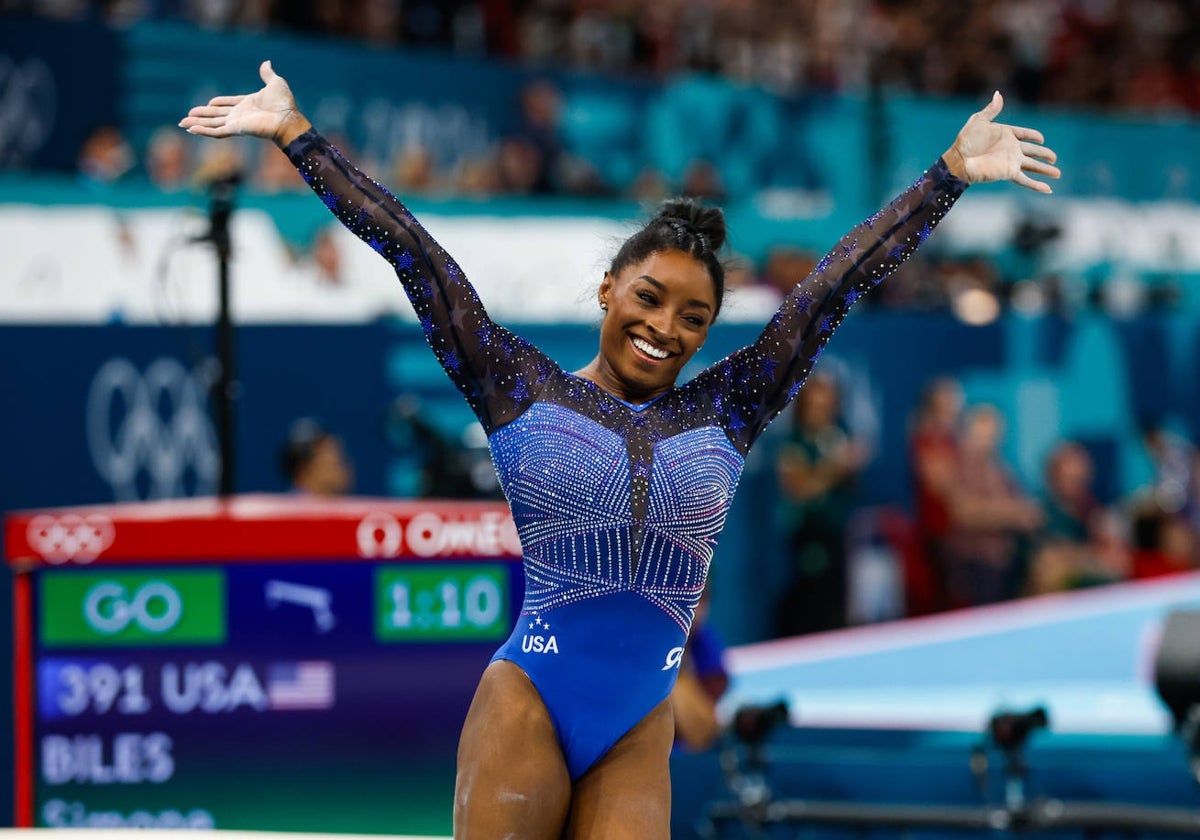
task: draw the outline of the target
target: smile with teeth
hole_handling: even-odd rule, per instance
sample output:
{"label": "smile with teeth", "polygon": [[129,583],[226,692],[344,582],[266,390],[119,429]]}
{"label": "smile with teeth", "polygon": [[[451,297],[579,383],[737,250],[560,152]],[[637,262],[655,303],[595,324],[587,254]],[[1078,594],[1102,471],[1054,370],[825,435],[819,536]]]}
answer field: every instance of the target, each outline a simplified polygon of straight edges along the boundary
{"label": "smile with teeth", "polygon": [[666,359],[670,354],[668,351],[655,347],[641,338],[633,337],[632,342],[637,349],[649,356],[656,359]]}

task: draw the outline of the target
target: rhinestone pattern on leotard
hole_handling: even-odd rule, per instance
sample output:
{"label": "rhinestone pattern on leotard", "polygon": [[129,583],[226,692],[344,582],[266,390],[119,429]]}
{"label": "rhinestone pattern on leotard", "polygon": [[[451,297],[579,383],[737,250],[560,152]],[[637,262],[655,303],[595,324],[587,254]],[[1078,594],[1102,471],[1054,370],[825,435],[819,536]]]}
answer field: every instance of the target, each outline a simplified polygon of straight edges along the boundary
{"label": "rhinestone pattern on leotard", "polygon": [[522,613],[542,617],[557,606],[630,590],[652,602],[687,632],[749,447],[796,393],[852,305],[902,263],[923,243],[966,186],[940,160],[909,189],[846,235],[790,293],[757,340],[645,406],[626,405],[591,382],[566,372],[534,347],[491,320],[457,264],[390,192],[360,172],[314,131],[308,131],[285,149],[307,182],[339,220],[394,266],[434,353],[455,385],[462,391],[487,432],[496,469],[512,510],[525,555],[526,597]]}

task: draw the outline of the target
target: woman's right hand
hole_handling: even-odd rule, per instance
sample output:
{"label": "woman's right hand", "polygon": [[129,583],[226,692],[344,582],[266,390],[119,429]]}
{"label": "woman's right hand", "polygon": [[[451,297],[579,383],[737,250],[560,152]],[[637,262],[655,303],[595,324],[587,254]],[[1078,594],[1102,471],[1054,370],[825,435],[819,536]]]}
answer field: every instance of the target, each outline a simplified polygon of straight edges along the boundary
{"label": "woman's right hand", "polygon": [[193,107],[179,125],[192,134],[220,138],[242,135],[270,139],[282,148],[311,126],[298,110],[294,97],[286,81],[273,70],[270,61],[264,61],[259,68],[264,87],[255,93],[233,96],[219,96],[211,99],[207,105]]}

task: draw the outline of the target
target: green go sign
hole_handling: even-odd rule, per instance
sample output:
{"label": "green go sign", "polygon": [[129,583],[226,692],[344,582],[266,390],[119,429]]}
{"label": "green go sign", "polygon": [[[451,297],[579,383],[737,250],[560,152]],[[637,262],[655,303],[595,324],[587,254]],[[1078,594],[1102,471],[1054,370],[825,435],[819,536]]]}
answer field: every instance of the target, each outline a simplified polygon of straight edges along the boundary
{"label": "green go sign", "polygon": [[379,640],[389,642],[464,640],[500,640],[510,631],[508,571],[501,564],[465,564],[423,566],[417,565],[381,566],[376,572],[376,634]]}
{"label": "green go sign", "polygon": [[155,644],[176,645],[222,644],[226,637],[225,573],[213,569],[156,573],[119,573],[92,571],[48,571],[40,574],[39,623],[41,643],[47,646],[107,646]]}

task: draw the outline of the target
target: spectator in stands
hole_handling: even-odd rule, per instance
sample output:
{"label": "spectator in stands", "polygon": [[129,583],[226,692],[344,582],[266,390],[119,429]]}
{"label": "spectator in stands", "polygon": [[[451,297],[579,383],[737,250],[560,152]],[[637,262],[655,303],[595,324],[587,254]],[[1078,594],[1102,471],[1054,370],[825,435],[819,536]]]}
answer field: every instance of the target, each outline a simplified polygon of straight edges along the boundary
{"label": "spectator in stands", "polygon": [[517,136],[537,153],[537,172],[533,191],[542,194],[561,192],[565,190],[563,167],[565,154],[560,134],[560,117],[562,106],[562,94],[550,80],[540,79],[525,85],[520,94],[520,107],[522,122]]}
{"label": "spectator in stands", "polygon": [[711,161],[704,159],[697,159],[690,162],[684,173],[679,192],[684,195],[722,203],[727,197],[719,170]]}
{"label": "spectator in stands", "polygon": [[946,579],[949,605],[953,607],[982,605],[1009,599],[1023,591],[1026,574],[1028,539],[1042,524],[1043,516],[1037,503],[1025,494],[1000,456],[999,447],[1003,434],[1003,418],[994,406],[982,405],[971,408],[965,415],[955,471],[948,487],[949,530],[945,542]]}
{"label": "spectator in stands", "polygon": [[948,608],[948,596],[946,588],[948,540],[951,529],[951,500],[960,466],[959,429],[964,401],[961,386],[954,378],[941,377],[926,385],[917,409],[908,442],[915,508],[914,525],[926,565],[909,570],[908,593],[909,614],[919,615]]}
{"label": "spectator in stands", "polygon": [[277,193],[301,191],[305,189],[305,184],[287,160],[278,154],[273,154],[273,149],[258,150],[255,168],[251,178],[251,184],[256,190],[267,193]]}
{"label": "spectator in stands", "polygon": [[839,423],[840,401],[838,383],[830,376],[812,375],[800,391],[794,404],[790,434],[777,457],[776,468],[788,535],[790,581],[778,605],[774,627],[775,636],[790,636],[839,628],[846,624],[847,585],[845,531],[852,509],[855,480],[867,462],[868,447],[848,435]]}
{"label": "spectator in stands", "polygon": [[453,178],[453,191],[466,196],[483,197],[494,195],[501,191],[501,180],[495,158],[491,154],[464,158],[456,163]]}
{"label": "spectator in stands", "polygon": [[812,271],[817,263],[817,257],[805,250],[786,244],[775,244],[770,247],[760,273],[760,284],[773,290],[781,301],[792,288]]}
{"label": "spectator in stands", "polygon": [[1196,495],[1200,484],[1194,471],[1200,460],[1200,453],[1188,439],[1174,431],[1163,421],[1154,421],[1143,424],[1142,440],[1154,472],[1151,484],[1142,491],[1156,508],[1166,513],[1179,516],[1186,522],[1195,522],[1200,509],[1200,496]]}
{"label": "spectator in stands", "polygon": [[79,153],[77,164],[77,171],[84,181],[93,184],[111,184],[123,178],[135,165],[136,159],[132,148],[120,130],[114,126],[106,125],[95,129],[85,141]]}
{"label": "spectator in stands", "polygon": [[1047,459],[1045,467],[1045,495],[1042,504],[1045,520],[1032,559],[1027,592],[1034,595],[1119,581],[1130,575],[1128,554],[1117,518],[1101,507],[1092,490],[1093,462],[1086,448],[1074,441],[1064,441],[1056,446]]}
{"label": "spectator in stands", "polygon": [[520,137],[509,137],[501,141],[497,149],[495,158],[498,177],[498,192],[507,195],[532,195],[538,190],[544,171],[544,163],[541,158],[539,150],[531,143]]}
{"label": "spectator in stands", "polygon": [[1200,541],[1188,523],[1181,517],[1143,503],[1135,508],[1133,516],[1134,548],[1132,564],[1132,577],[1136,579],[1150,578],[1200,569]]}
{"label": "spectator in stands", "polygon": [[293,423],[280,454],[280,467],[292,490],[298,493],[317,496],[339,496],[347,494],[353,485],[353,469],[346,455],[340,438],[328,431],[312,418],[302,418]]}
{"label": "spectator in stands", "polygon": [[681,660],[678,679],[671,693],[671,704],[674,715],[677,747],[691,751],[701,751],[711,748],[716,741],[720,731],[716,708],[717,704],[728,688],[729,676],[724,664],[724,644],[709,621],[710,601],[710,588],[706,586],[698,605]]}
{"label": "spectator in stands", "polygon": [[433,155],[427,147],[419,143],[413,143],[402,149],[395,158],[392,165],[392,180],[397,190],[410,194],[425,195],[439,191],[438,173]]}
{"label": "spectator in stands", "polygon": [[155,131],[147,145],[144,157],[144,164],[147,177],[157,188],[165,192],[174,192],[187,188],[190,175],[190,150],[187,138],[181,137],[176,127],[164,126]]}
{"label": "spectator in stands", "polygon": [[341,287],[346,283],[341,253],[337,243],[338,227],[327,225],[318,229],[313,237],[309,251],[317,282],[322,286]]}

